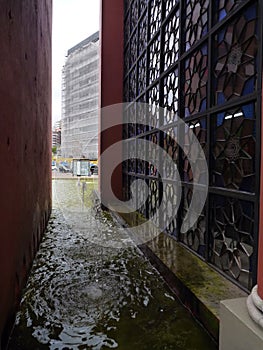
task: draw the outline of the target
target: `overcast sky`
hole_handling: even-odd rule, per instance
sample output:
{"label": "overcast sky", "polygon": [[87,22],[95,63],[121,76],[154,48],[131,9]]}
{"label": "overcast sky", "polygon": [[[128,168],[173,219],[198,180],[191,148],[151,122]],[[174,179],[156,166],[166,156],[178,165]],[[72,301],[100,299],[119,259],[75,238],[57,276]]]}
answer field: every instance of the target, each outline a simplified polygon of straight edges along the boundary
{"label": "overcast sky", "polygon": [[53,91],[52,96],[52,124],[61,118],[61,74],[62,68],[65,62],[65,57],[67,54],[67,50],[69,49],[95,32],[99,30],[99,14],[100,0],[53,0],[53,28],[52,61],[52,87]]}

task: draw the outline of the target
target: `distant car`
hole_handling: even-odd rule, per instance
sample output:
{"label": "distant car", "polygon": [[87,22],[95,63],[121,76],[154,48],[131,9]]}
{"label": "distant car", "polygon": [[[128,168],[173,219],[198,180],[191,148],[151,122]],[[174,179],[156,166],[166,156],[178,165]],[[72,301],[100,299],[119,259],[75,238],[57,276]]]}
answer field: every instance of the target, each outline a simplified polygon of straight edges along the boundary
{"label": "distant car", "polygon": [[98,175],[98,166],[94,165],[93,165],[90,167],[91,175]]}
{"label": "distant car", "polygon": [[59,167],[59,171],[65,173],[69,173],[71,171],[69,167],[68,166],[64,164],[60,164]]}
{"label": "distant car", "polygon": [[56,165],[56,162],[54,161],[52,161],[52,171],[57,171],[58,169]]}

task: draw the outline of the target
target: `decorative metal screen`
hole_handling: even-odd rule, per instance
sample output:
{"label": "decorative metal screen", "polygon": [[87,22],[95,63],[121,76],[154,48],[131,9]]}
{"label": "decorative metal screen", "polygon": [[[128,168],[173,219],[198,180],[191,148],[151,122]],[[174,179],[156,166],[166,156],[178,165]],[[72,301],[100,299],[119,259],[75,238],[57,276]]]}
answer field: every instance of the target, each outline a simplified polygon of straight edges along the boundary
{"label": "decorative metal screen", "polygon": [[[150,217],[155,213],[160,201],[164,199],[167,209],[160,219],[168,223],[166,231],[239,285],[248,290],[256,280],[259,185],[261,97],[262,33],[262,5],[260,1],[216,0],[126,0],[125,4],[124,85],[124,101],[129,102],[131,112],[134,107],[134,102],[144,102],[163,107],[164,113],[151,116],[151,123],[154,127],[147,128],[136,119],[124,129],[124,137],[132,140],[129,147],[136,149],[136,140],[144,139],[161,146],[173,159],[179,170],[183,187],[179,211],[174,213],[177,196],[172,185],[175,179],[172,169],[164,169],[165,178],[161,179],[154,165],[135,158],[127,161],[123,164],[124,190],[124,197],[129,200],[131,183],[136,179],[143,179],[151,189],[148,200],[139,210],[143,216]],[[191,138],[187,130],[182,130],[177,123],[177,117],[182,118],[198,139],[207,158],[209,173],[209,194],[203,211],[195,225],[186,233],[181,233],[180,226],[187,212],[192,199],[192,172],[187,153],[182,151],[174,140],[174,135],[181,134],[187,149],[191,149]],[[151,160],[153,149],[139,151],[146,152]]]}

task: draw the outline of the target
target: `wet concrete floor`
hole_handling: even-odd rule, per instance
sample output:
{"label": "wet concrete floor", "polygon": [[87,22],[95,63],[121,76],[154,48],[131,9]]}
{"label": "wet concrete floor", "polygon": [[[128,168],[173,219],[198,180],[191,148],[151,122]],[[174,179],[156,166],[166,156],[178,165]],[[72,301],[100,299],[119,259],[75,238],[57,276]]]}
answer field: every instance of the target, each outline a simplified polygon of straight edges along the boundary
{"label": "wet concrete floor", "polygon": [[119,233],[114,223],[107,214],[93,207],[89,194],[98,185],[95,179],[85,185],[74,180],[66,180],[53,180],[53,211],[50,221],[34,263],[21,303],[21,308],[16,317],[16,323],[9,347],[10,350],[65,349],[80,349],[163,350],[167,349],[206,350],[213,350],[217,347],[205,331],[173,296],[158,273],[130,240],[126,232]]}

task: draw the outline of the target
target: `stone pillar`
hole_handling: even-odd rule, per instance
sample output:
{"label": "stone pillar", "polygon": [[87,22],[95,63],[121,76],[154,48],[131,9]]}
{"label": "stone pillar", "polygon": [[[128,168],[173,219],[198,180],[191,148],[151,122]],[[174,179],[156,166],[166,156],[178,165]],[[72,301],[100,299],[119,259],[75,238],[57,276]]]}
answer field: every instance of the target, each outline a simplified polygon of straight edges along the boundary
{"label": "stone pillar", "polygon": [[[99,156],[109,147],[115,143],[122,140],[122,112],[116,113],[114,120],[115,124],[120,124],[112,128],[107,128],[107,111],[103,113],[103,108],[114,104],[123,103],[123,52],[124,30],[123,26],[124,20],[124,0],[101,0],[101,17],[100,32],[101,54],[100,81],[100,111],[99,138]],[[111,195],[108,189],[108,183],[105,177],[108,176],[108,172],[110,159],[99,160],[99,189],[101,197],[103,203],[111,202]],[[115,169],[111,179],[111,188],[117,198],[122,199],[122,164]],[[114,158],[121,160],[123,154],[114,154]],[[106,131],[101,132],[102,129]]]}

